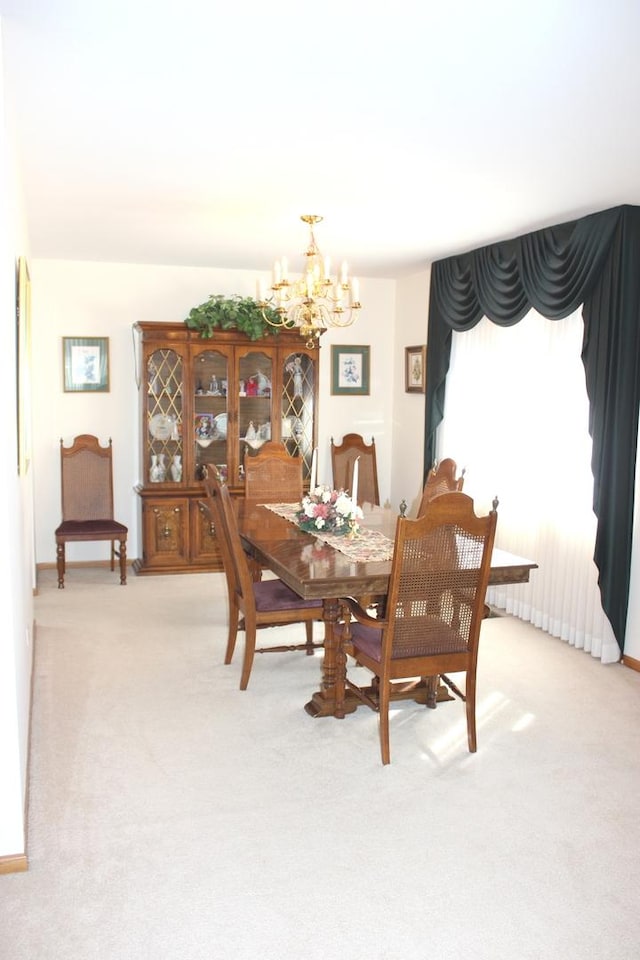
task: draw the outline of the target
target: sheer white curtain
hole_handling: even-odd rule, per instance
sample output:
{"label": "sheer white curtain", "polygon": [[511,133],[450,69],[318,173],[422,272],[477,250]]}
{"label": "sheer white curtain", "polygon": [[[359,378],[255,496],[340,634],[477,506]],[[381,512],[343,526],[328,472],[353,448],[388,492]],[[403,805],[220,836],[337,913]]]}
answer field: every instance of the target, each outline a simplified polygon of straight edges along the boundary
{"label": "sheer white curtain", "polygon": [[583,365],[580,357],[583,329],[581,310],[563,320],[553,322],[532,311],[519,323],[504,329],[484,318],[472,331],[454,335],[446,391],[445,416],[437,434],[438,458],[451,457],[466,470],[464,491],[473,497],[478,511],[489,509],[495,494],[499,499],[496,545],[539,563],[528,584],[495,587],[490,590],[487,602],[533,624],[608,663],[619,660],[620,650],[601,605],[593,553],[597,520],[592,509],[591,439],[588,432],[588,406]]}

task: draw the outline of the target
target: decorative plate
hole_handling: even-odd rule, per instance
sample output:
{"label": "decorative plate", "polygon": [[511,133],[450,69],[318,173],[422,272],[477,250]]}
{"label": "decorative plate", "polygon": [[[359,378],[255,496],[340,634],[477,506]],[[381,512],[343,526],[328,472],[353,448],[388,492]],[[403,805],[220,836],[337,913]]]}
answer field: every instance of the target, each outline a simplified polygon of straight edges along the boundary
{"label": "decorative plate", "polygon": [[214,429],[214,436],[218,439],[226,439],[227,435],[227,412],[215,416],[213,421]]}
{"label": "decorative plate", "polygon": [[171,439],[175,429],[175,417],[165,414],[156,414],[149,420],[149,431],[154,439],[162,441]]}

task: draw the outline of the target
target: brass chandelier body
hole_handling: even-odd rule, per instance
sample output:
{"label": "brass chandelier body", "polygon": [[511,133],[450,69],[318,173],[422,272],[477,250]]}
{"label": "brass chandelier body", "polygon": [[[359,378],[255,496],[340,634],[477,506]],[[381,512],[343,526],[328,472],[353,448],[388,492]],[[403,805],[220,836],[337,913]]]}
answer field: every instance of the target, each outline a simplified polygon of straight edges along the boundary
{"label": "brass chandelier body", "polygon": [[[321,255],[314,234],[314,225],[323,220],[320,215],[302,215],[301,220],[309,225],[309,242],[304,254],[305,260],[304,273],[296,280],[289,279],[287,259],[275,261],[270,294],[266,296],[262,282],[258,283],[258,304],[262,308],[264,320],[272,326],[290,329],[298,328],[302,337],[306,338],[308,348],[315,346],[322,331],[330,327],[348,327],[353,323],[361,306],[359,298],[359,286],[357,278],[349,278],[347,264],[343,262],[340,273],[334,278],[330,277],[330,259]],[[273,318],[274,313],[278,318],[276,322]]]}

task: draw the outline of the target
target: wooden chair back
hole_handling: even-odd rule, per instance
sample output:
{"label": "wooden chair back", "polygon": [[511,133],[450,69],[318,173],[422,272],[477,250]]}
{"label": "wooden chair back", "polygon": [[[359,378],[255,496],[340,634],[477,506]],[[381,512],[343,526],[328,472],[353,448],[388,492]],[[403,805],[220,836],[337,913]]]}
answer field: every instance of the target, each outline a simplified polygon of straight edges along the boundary
{"label": "wooden chair back", "polygon": [[417,514],[422,517],[428,503],[436,497],[449,492],[462,492],[464,483],[464,468],[459,478],[457,474],[458,470],[456,462],[450,458],[445,458],[441,461],[433,465],[427,476]]}
{"label": "wooden chair back", "polygon": [[61,468],[61,504],[63,521],[85,521],[105,519],[114,519],[112,466],[112,442],[110,438],[107,447],[101,446],[96,436],[84,434],[75,438],[71,446],[65,447],[61,437],[60,444]]}
{"label": "wooden chair back", "polygon": [[267,441],[253,454],[247,450],[244,457],[245,497],[270,502],[300,502],[303,495],[303,474],[302,457],[292,457],[281,443],[274,441]]}
{"label": "wooden chair back", "polygon": [[364,502],[379,505],[380,501],[378,483],[375,441],[373,437],[371,443],[367,444],[362,436],[356,433],[349,433],[343,436],[342,442],[337,445],[331,437],[331,458],[333,485],[334,489],[343,489],[350,492],[352,488],[354,462],[359,458],[357,501],[361,507]]}

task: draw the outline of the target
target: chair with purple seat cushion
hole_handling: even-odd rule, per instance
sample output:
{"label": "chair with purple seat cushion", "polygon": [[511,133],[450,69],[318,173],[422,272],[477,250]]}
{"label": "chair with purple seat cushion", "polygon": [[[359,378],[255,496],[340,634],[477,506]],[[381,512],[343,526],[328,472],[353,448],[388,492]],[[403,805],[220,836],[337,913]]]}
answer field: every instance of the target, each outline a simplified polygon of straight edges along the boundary
{"label": "chair with purple seat cushion", "polygon": [[62,523],[55,530],[58,588],[63,588],[66,568],[66,543],[72,542],[111,541],[110,566],[113,572],[115,565],[115,556],[119,557],[120,583],[126,585],[126,547],[128,528],[114,519],[112,465],[112,443],[110,438],[107,447],[101,446],[96,436],[84,434],[76,437],[68,448],[60,438]]}
{"label": "chair with purple seat cushion", "polygon": [[[390,763],[389,728],[389,706],[394,682],[416,678],[441,678],[454,693],[465,701],[469,752],[475,752],[477,747],[475,709],[478,645],[497,519],[496,507],[485,517],[476,516],[472,499],[462,492],[441,494],[430,502],[424,514],[416,520],[398,517],[385,619],[373,618],[352,598],[342,601],[343,618],[335,628],[348,654],[378,677],[376,698],[347,679],[347,687],[380,714],[380,743],[383,764]],[[466,674],[465,694],[445,675],[449,672]]]}
{"label": "chair with purple seat cushion", "polygon": [[[278,578],[256,581],[252,577],[248,559],[243,549],[233,505],[228,489],[216,474],[215,469],[209,468],[208,476],[203,480],[205,495],[204,506],[212,517],[220,545],[228,592],[229,624],[225,663],[231,663],[235,647],[238,629],[245,628],[245,650],[239,689],[246,690],[249,681],[255,653],[278,652],[304,650],[309,656],[316,647],[322,647],[323,643],[313,641],[313,622],[323,620],[323,601],[303,599]],[[259,628],[281,626],[304,622],[306,629],[306,642],[297,644],[256,647],[256,633]]]}

